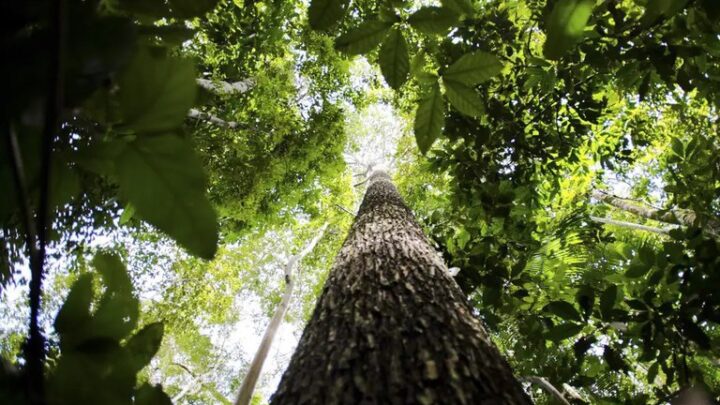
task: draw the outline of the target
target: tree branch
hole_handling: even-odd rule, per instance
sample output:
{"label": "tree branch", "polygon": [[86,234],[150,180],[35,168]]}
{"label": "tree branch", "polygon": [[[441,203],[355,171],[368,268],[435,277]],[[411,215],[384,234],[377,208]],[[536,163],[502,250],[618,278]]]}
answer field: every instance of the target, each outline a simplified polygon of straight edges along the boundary
{"label": "tree branch", "polygon": [[607,218],[592,216],[590,216],[590,219],[595,222],[616,226],[622,227],[655,233],[665,235],[669,233],[670,229],[661,228],[648,226],[624,221],[616,220],[611,218]]}
{"label": "tree branch", "polygon": [[212,114],[193,108],[188,111],[188,117],[195,120],[208,122],[225,128],[234,129],[239,127],[239,123],[232,121],[226,121]]}
{"label": "tree branch", "polygon": [[538,386],[544,390],[564,405],[571,405],[569,401],[567,401],[560,391],[559,391],[546,379],[542,377],[532,376],[526,377],[519,377],[518,380],[529,383],[534,384]]}
{"label": "tree branch", "polygon": [[201,78],[195,80],[200,87],[215,94],[224,96],[227,95],[244,94],[253,88],[255,84],[255,79],[249,78],[234,82],[227,82],[219,80],[212,80]]}

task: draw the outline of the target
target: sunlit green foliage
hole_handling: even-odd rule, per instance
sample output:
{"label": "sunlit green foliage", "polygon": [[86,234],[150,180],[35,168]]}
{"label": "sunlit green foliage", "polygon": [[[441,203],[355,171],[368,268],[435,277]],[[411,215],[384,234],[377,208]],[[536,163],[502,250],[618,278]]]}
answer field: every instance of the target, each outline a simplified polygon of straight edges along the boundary
{"label": "sunlit green foliage", "polygon": [[[284,260],[327,221],[330,234],[301,266],[300,301],[287,317],[298,326],[308,315],[352,217],[358,194],[342,153],[364,146],[357,127],[373,125],[365,114],[368,103],[391,104],[405,130],[391,168],[397,185],[449,265],[460,269],[457,279],[519,376],[542,376],[571,397],[569,387],[586,403],[663,403],[687,386],[700,386],[716,397],[720,394],[720,277],[720,182],[718,108],[720,101],[720,3],[715,1],[449,0],[430,2],[380,0],[310,1],[66,1],[62,105],[56,106],[61,126],[50,133],[51,162],[42,159],[46,99],[53,88],[50,2],[36,0],[2,7],[4,62],[0,71],[9,83],[2,96],[0,167],[1,283],[25,282],[26,216],[34,221],[45,197],[51,216],[48,247],[64,281],[76,280],[69,294],[63,281],[45,286],[45,311],[62,307],[48,336],[47,391],[57,403],[90,401],[90,388],[107,387],[92,400],[111,403],[161,403],[168,400],[157,387],[136,383],[158,377],[176,402],[220,403],[231,401],[247,359],[218,343],[216,334],[238,325],[243,299],[256,299],[264,317],[277,305],[284,281],[280,270]],[[27,355],[19,352],[23,334],[3,328],[2,390],[16,396]],[[103,289],[83,265],[105,234],[118,235],[111,243],[129,262],[129,279],[113,255],[96,256]],[[596,193],[621,194],[631,203],[657,212],[646,217],[598,198]],[[28,201],[18,198],[17,161],[10,144],[16,142]],[[209,92],[197,79],[217,84],[244,83],[240,90]],[[364,61],[371,63],[360,79],[352,73]],[[530,387],[539,404],[552,400]],[[115,370],[102,379],[93,366]],[[157,350],[157,367],[143,369]]]}

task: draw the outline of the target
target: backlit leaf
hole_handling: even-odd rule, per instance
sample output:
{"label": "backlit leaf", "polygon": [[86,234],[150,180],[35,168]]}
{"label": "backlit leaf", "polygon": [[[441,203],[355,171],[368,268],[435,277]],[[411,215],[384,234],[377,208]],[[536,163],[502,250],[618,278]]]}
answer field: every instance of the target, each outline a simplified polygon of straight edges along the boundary
{"label": "backlit leaf", "polygon": [[137,133],[154,132],[176,129],[181,126],[194,102],[196,97],[195,70],[193,64],[187,60],[171,57],[163,54],[157,55],[144,47],[140,47],[124,73],[119,83],[118,101],[124,125]]}
{"label": "backlit leaf", "polygon": [[564,55],[578,43],[582,36],[586,25],[592,13],[595,2],[594,0],[560,0],[554,7],[549,17],[547,24],[547,37],[543,48],[544,56],[549,59],[558,59]]}
{"label": "backlit leaf", "polygon": [[195,255],[208,259],[213,257],[217,248],[218,230],[216,215],[205,194],[206,181],[202,166],[186,140],[173,134],[141,137],[129,144],[117,159],[117,176],[121,192],[135,207],[136,215],[162,230]]}
{"label": "backlit leaf", "polygon": [[487,80],[498,74],[502,69],[502,64],[496,56],[481,51],[476,51],[465,54],[461,57],[446,70],[442,75],[443,79],[458,82],[470,86],[474,86]]}
{"label": "backlit leaf", "polygon": [[406,41],[401,31],[397,28],[393,28],[387,36],[381,46],[379,53],[379,61],[381,70],[386,81],[390,87],[397,89],[403,85],[407,79],[410,69],[410,65]]}
{"label": "backlit leaf", "polygon": [[458,22],[459,14],[449,8],[430,6],[421,8],[411,15],[408,19],[408,23],[414,28],[426,34],[444,34],[454,25]]}
{"label": "backlit leaf", "polygon": [[450,80],[446,80],[444,83],[446,93],[445,93],[452,106],[462,113],[469,116],[476,117],[480,115],[484,112],[484,106],[476,90],[461,83]]}
{"label": "backlit leaf", "polygon": [[414,132],[419,150],[424,154],[428,151],[436,139],[441,135],[444,122],[444,105],[438,82],[434,83],[420,101],[415,117],[414,126]]}
{"label": "backlit leaf", "polygon": [[356,55],[366,53],[372,50],[383,41],[388,31],[393,23],[375,20],[371,20],[363,23],[359,26],[342,35],[335,40],[335,48],[339,51],[351,55]]}

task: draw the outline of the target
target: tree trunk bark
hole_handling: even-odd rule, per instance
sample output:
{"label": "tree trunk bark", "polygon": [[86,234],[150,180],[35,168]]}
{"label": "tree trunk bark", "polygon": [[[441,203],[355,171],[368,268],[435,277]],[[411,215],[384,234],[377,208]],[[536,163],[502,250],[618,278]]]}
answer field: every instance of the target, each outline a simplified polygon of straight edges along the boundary
{"label": "tree trunk bark", "polygon": [[377,172],[371,175],[368,188],[356,219],[332,269],[316,307],[276,393],[271,399],[272,404],[485,404],[528,404],[532,403],[480,323],[437,252],[430,246],[420,227],[385,173]]}

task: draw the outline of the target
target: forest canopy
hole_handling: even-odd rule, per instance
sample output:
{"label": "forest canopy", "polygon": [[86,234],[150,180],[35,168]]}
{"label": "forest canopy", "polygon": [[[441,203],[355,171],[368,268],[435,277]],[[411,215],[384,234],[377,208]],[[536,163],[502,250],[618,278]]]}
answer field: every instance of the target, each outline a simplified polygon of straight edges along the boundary
{"label": "forest canopy", "polygon": [[[2,3],[2,95],[0,165],[0,402],[16,404],[190,404],[233,403],[247,380],[264,329],[276,319],[277,335],[252,394],[251,403],[283,403],[282,390],[271,400],[302,334],[333,284],[345,239],[352,240],[379,167],[388,174],[408,209],[462,293],[461,301],[482,324],[529,399],[539,404],[709,404],[720,400],[720,4],[715,0],[257,0],[30,0]],[[436,364],[423,358],[425,380],[437,380]],[[419,403],[453,403],[422,392],[412,400]]]}

